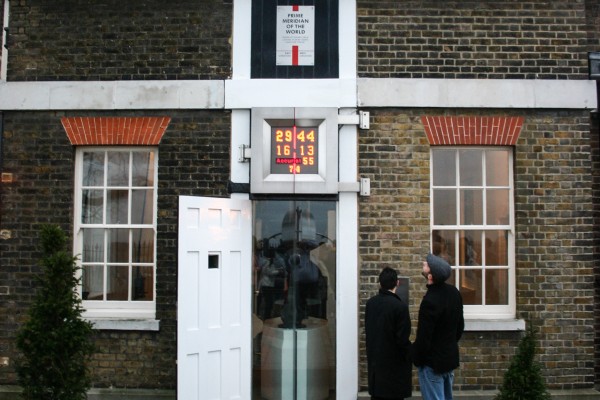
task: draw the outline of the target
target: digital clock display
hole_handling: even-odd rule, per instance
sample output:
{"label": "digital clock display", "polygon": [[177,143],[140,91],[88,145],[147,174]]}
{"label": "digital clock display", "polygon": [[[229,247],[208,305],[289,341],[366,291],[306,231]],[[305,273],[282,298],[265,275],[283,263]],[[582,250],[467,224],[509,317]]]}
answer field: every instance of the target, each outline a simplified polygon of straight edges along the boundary
{"label": "digital clock display", "polygon": [[318,174],[318,127],[313,126],[309,127],[305,126],[290,126],[286,127],[271,127],[271,174]]}

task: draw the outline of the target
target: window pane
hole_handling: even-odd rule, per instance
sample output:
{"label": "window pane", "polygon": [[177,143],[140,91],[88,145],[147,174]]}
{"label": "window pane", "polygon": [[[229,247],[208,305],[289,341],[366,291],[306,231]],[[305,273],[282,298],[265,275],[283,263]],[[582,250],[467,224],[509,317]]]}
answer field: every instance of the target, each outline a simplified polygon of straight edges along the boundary
{"label": "window pane", "polygon": [[456,286],[456,277],[457,271],[456,269],[452,269],[450,277],[448,278],[446,282],[451,285],[454,286]]}
{"label": "window pane", "polygon": [[456,212],[456,194],[455,190],[435,189],[433,192],[433,220],[435,225],[456,225],[457,221]]}
{"label": "window pane", "polygon": [[129,229],[108,229],[108,262],[112,262],[127,263],[129,260]]}
{"label": "window pane", "polygon": [[453,150],[435,150],[432,152],[433,160],[432,159],[433,167],[433,186],[456,186],[456,171],[455,154],[457,153]]}
{"label": "window pane", "polygon": [[128,300],[128,292],[129,270],[128,266],[108,266],[107,273],[107,300]]}
{"label": "window pane", "polygon": [[509,160],[509,153],[505,150],[488,150],[486,153],[486,182],[487,186],[508,186],[509,184],[508,164]]}
{"label": "window pane", "polygon": [[154,182],[154,152],[132,152],[132,186],[152,187]]}
{"label": "window pane", "polygon": [[85,300],[103,300],[103,280],[104,282],[103,273],[104,267],[101,265],[95,265],[91,266],[85,266],[82,270],[82,283],[83,287],[82,292],[82,298]]}
{"label": "window pane", "polygon": [[471,149],[467,150],[459,150],[459,163],[460,167],[459,171],[460,177],[460,186],[482,186],[483,182],[482,181],[482,160],[483,150],[476,150]]}
{"label": "window pane", "polygon": [[108,152],[108,159],[107,182],[107,186],[128,186],[129,182],[129,152]]}
{"label": "window pane", "polygon": [[128,224],[128,190],[107,190],[107,224]]}
{"label": "window pane", "polygon": [[131,224],[152,224],[153,218],[153,200],[154,190],[132,190],[132,205]]}
{"label": "window pane", "polygon": [[501,270],[486,270],[486,305],[508,305],[508,270],[503,269]]}
{"label": "window pane", "polygon": [[150,263],[154,262],[154,229],[132,229],[132,261],[135,262]]}
{"label": "window pane", "polygon": [[495,189],[493,190],[487,190],[487,206],[486,204],[487,222],[488,225],[509,225],[509,189]]}
{"label": "window pane", "polygon": [[153,301],[153,290],[154,286],[153,271],[153,267],[141,267],[135,266],[133,268],[132,291],[132,300],[145,301]]}
{"label": "window pane", "polygon": [[486,266],[508,266],[508,231],[485,231],[485,241],[486,245],[485,250],[486,258],[485,256],[486,263],[485,261]]}
{"label": "window pane", "polygon": [[99,224],[103,223],[103,190],[94,190],[84,189],[82,192],[82,224]]}
{"label": "window pane", "polygon": [[459,239],[459,251],[460,257],[459,262],[461,266],[477,266],[482,265],[481,260],[482,250],[481,231],[461,231]]}
{"label": "window pane", "polygon": [[460,209],[461,214],[460,223],[463,225],[479,225],[483,224],[483,190],[479,189],[478,190],[464,189],[460,191]]}
{"label": "window pane", "polygon": [[432,253],[445,259],[452,265],[455,265],[455,237],[456,231],[450,231],[434,230],[432,233]]}
{"label": "window pane", "polygon": [[104,152],[86,152],[83,154],[82,179],[82,186],[96,186],[96,187],[104,185]]}
{"label": "window pane", "polygon": [[464,305],[482,305],[482,270],[477,269],[473,270],[469,269],[460,271],[460,286],[459,290],[462,296]]}
{"label": "window pane", "polygon": [[95,229],[87,228],[83,230],[83,240],[82,263],[91,263],[104,262],[104,229]]}

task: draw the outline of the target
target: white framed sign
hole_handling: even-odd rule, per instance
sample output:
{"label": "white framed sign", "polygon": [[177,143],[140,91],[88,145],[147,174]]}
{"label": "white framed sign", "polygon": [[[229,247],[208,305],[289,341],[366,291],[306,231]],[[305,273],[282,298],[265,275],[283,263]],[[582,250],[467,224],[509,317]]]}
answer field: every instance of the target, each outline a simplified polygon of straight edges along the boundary
{"label": "white framed sign", "polygon": [[277,6],[277,17],[276,21],[277,25],[276,34],[276,65],[281,66],[314,66],[315,50],[315,6],[290,5],[288,6]]}
{"label": "white framed sign", "polygon": [[252,152],[250,169],[251,173],[251,193],[329,194],[338,193],[338,119],[337,108],[252,108],[251,144]]}

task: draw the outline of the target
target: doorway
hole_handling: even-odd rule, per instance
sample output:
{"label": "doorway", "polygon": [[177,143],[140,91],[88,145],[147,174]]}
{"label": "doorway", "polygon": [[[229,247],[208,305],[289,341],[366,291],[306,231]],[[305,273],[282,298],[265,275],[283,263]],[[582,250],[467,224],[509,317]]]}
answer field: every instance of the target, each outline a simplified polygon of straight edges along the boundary
{"label": "doorway", "polygon": [[282,400],[314,400],[335,399],[336,375],[336,300],[336,200],[272,200],[253,201],[252,336],[252,387],[253,399]]}

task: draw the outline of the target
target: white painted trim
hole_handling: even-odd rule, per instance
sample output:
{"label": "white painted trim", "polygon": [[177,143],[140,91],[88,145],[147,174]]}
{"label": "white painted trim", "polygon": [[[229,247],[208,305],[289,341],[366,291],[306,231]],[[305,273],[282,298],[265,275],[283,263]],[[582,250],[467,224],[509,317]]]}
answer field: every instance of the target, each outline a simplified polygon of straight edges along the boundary
{"label": "white painted trim", "polygon": [[[345,251],[337,251],[337,260],[336,315],[337,319],[336,334],[336,398],[342,400],[355,400],[357,395],[359,357],[358,353],[359,345],[358,282],[359,273],[358,268],[358,194],[354,192],[344,192],[339,194],[337,221],[337,248]],[[358,130],[356,125],[345,125],[340,128],[338,143],[339,143],[339,153],[345,155],[339,158],[339,176],[340,182],[356,182],[358,178]],[[356,109],[343,109],[338,112],[343,115],[356,114]]]}
{"label": "white painted trim", "polygon": [[506,319],[502,320],[465,320],[465,331],[524,331],[526,328],[526,324],[524,320],[520,319]]}
{"label": "white painted trim", "polygon": [[598,107],[595,82],[586,80],[450,80],[428,79],[386,79],[363,78],[359,79],[316,79],[312,80],[292,79],[288,80],[266,79],[213,80],[193,81],[138,81],[0,82],[0,110],[14,111],[21,110],[133,110],[156,109],[250,109],[256,107],[357,107],[373,107],[484,108],[564,109],[593,109]]}
{"label": "white painted trim", "polygon": [[85,319],[93,324],[93,329],[100,330],[116,330],[139,331],[159,331],[160,320],[150,319],[120,319],[98,318],[99,319],[91,318]]}
{"label": "white painted trim", "polygon": [[105,81],[82,82],[80,81],[66,82],[0,82],[0,110],[125,110],[158,109],[209,109],[213,108],[222,109],[224,105],[224,81],[203,80],[203,81]]}
{"label": "white painted trim", "polygon": [[231,79],[249,79],[251,76],[251,16],[252,12],[251,1],[243,0],[234,0],[233,7],[233,14],[232,67],[233,74]]}
{"label": "white painted trim", "polygon": [[594,81],[584,80],[535,80],[445,79],[390,79],[365,78],[358,80],[358,107],[422,107],[445,108],[531,108],[592,109],[597,107],[596,85]]}
{"label": "white painted trim", "polygon": [[339,31],[339,78],[344,79],[355,79],[357,75],[357,37],[356,0],[341,0],[339,3],[338,33]]}
{"label": "white painted trim", "polygon": [[233,110],[231,117],[231,129],[230,174],[232,183],[250,183],[250,162],[241,162],[238,160],[239,148],[240,145],[250,146],[250,110]]}
{"label": "white painted trim", "polygon": [[294,107],[298,108],[305,107],[355,107],[357,99],[356,92],[356,79],[247,79],[245,80],[229,80],[225,82],[225,109],[248,109],[258,107]]}
{"label": "white painted trim", "polygon": [[[359,384],[358,373],[359,359],[358,352],[359,346],[358,342],[359,338],[358,287],[358,235],[358,208],[357,193],[345,192],[339,194],[337,219],[338,223],[337,260],[336,315],[337,319],[336,334],[336,399],[343,400],[355,400]],[[349,153],[347,159],[353,159]],[[341,172],[345,168],[340,168]]]}
{"label": "white painted trim", "polygon": [[4,30],[5,28],[9,28],[10,12],[10,4],[9,0],[4,0],[4,4],[3,27],[1,37],[2,39],[0,43],[1,47],[0,77],[0,81],[4,82],[7,78],[8,50],[5,46],[8,40],[8,36]]}

